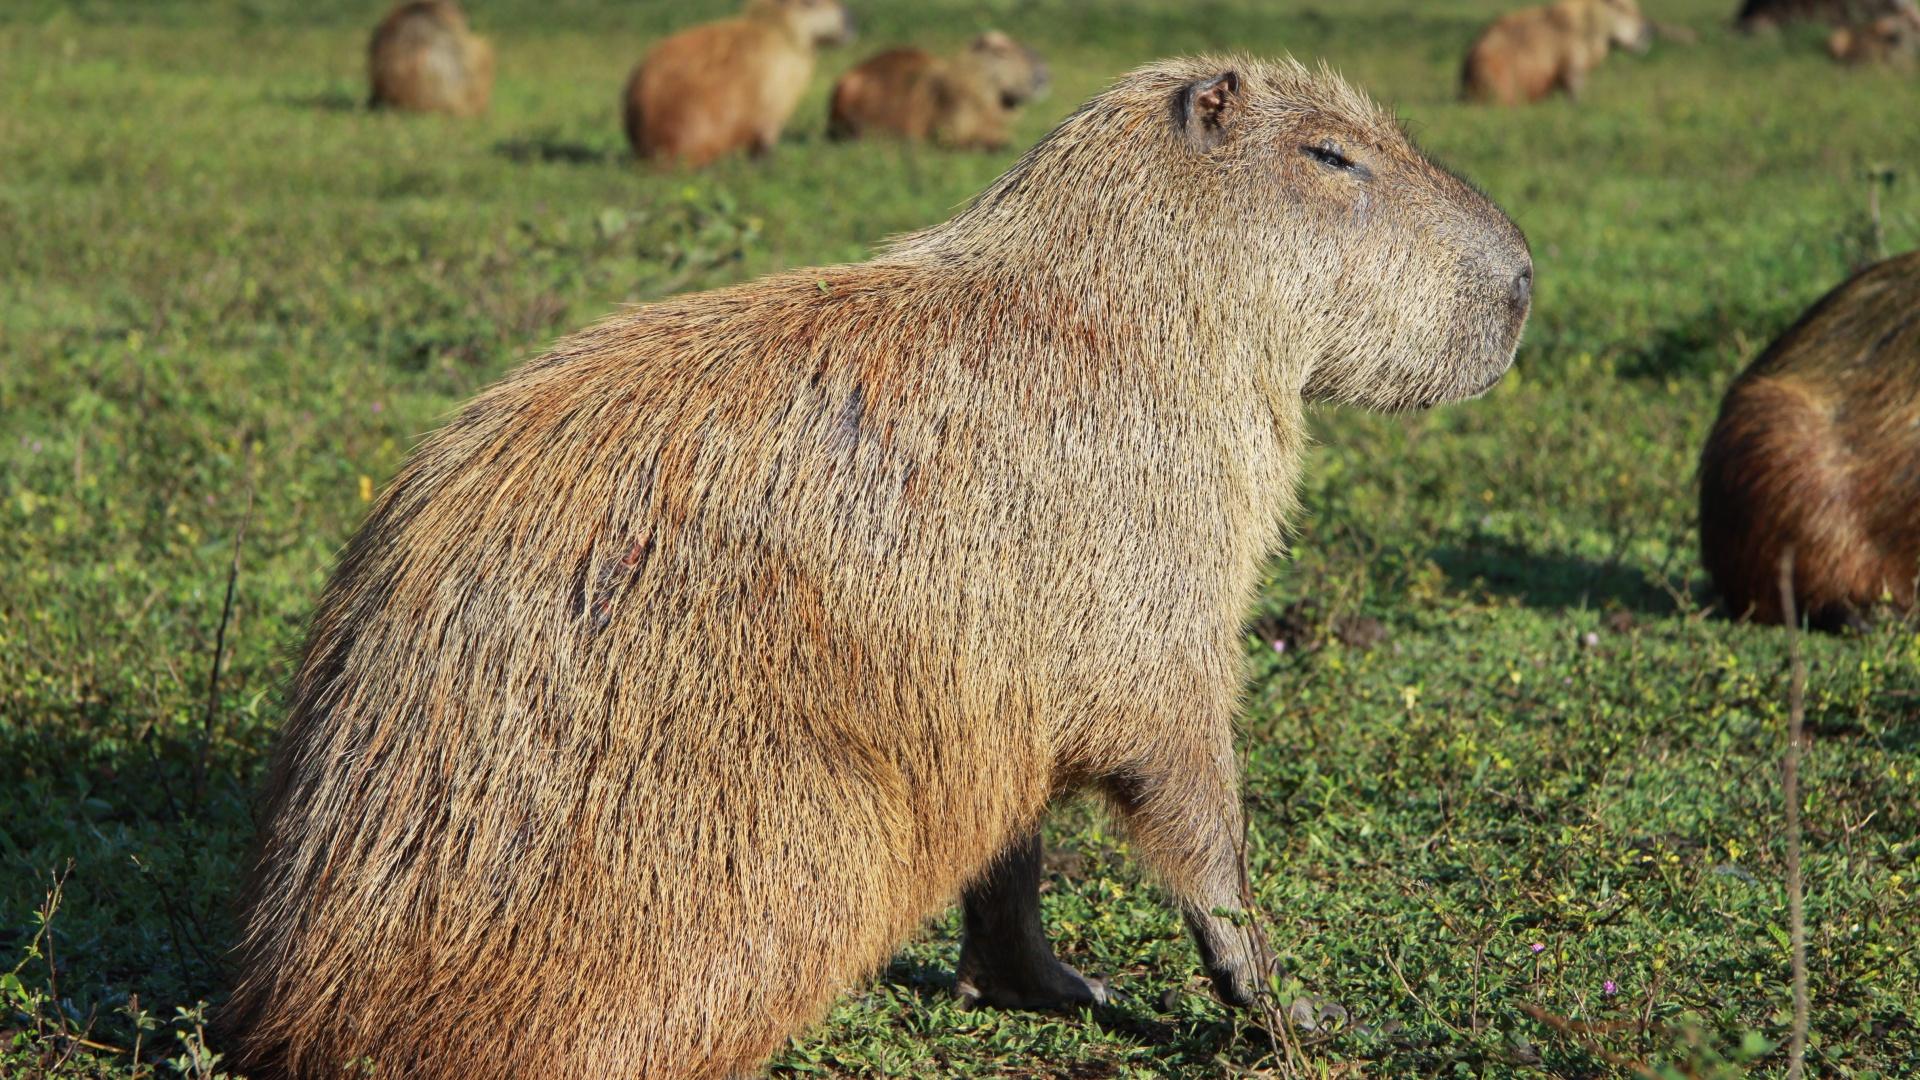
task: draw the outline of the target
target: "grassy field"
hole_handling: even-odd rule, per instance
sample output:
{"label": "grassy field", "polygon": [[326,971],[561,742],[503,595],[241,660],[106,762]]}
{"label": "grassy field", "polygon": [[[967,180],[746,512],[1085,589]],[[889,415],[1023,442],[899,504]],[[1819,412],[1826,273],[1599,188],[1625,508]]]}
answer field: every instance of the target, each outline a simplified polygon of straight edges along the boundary
{"label": "grassy field", "polygon": [[[825,85],[866,50],[905,39],[945,46],[994,25],[1036,44],[1053,63],[1056,93],[1021,120],[1025,144],[1118,72],[1158,55],[1206,49],[1323,58],[1398,107],[1426,148],[1482,185],[1529,233],[1538,265],[1537,307],[1516,371],[1486,400],[1410,418],[1321,413],[1296,535],[1251,624],[1244,745],[1256,891],[1322,1076],[1782,1075],[1789,1009],[1781,791],[1788,634],[1732,624],[1715,612],[1694,552],[1692,463],[1726,380],[1804,307],[1864,260],[1920,245],[1920,79],[1831,66],[1812,31],[1748,40],[1725,29],[1734,0],[1649,0],[1654,13],[1701,36],[1607,64],[1582,102],[1495,113],[1455,103],[1457,58],[1500,0],[990,0],[858,5],[863,41],[825,59],[813,93],[775,155],[693,176],[645,172],[627,161],[615,107],[624,74],[652,37],[720,9],[712,3],[471,0],[502,56],[493,113],[467,123],[364,112],[363,39],[381,4],[280,0],[10,0],[0,11],[0,1075],[212,1075],[198,1023],[224,997],[230,902],[250,836],[249,796],[281,715],[278,689],[332,557],[415,440],[466,397],[563,332],[627,304],[797,265],[861,259],[885,236],[939,220],[1013,159],[824,141]],[[1191,947],[1102,815],[1073,805],[1057,816],[1046,914],[1061,950],[1082,969],[1114,976],[1126,999],[1085,1016],[960,1011],[949,999],[958,920],[941,918],[776,1062],[777,1076],[1254,1076],[1280,1069],[1265,1033],[1211,1001]],[[1920,633],[1891,623],[1858,637],[1810,639],[1806,874],[1816,1076],[1920,1076]]]}

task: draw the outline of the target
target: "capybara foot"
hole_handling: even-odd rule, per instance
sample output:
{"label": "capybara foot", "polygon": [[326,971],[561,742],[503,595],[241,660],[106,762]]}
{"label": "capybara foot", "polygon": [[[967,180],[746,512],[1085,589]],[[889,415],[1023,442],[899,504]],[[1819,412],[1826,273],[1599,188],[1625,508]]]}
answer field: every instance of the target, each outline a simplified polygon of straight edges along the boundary
{"label": "capybara foot", "polygon": [[1187,919],[1206,971],[1220,1000],[1229,1006],[1245,1008],[1254,1004],[1272,964],[1256,937],[1236,920],[1220,914],[1188,912]]}
{"label": "capybara foot", "polygon": [[987,970],[963,957],[956,982],[956,993],[965,1008],[990,1007],[1005,1009],[1071,1011],[1088,1005],[1105,1005],[1110,995],[1105,978],[1084,976],[1071,966],[1051,957],[1040,958],[1018,970]]}

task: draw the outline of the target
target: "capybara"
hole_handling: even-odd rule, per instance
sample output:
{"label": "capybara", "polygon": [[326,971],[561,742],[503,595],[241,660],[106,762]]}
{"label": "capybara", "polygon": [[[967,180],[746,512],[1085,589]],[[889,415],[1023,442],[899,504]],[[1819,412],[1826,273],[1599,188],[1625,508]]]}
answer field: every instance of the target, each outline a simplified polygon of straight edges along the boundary
{"label": "capybara", "polygon": [[1822,22],[1842,26],[1865,23],[1884,15],[1896,14],[1902,9],[1913,9],[1913,0],[1745,0],[1736,18],[1736,25],[1745,30],[1765,30],[1800,21]]}
{"label": "capybara", "polygon": [[1863,624],[1883,596],[1900,608],[1912,607],[1920,564],[1920,251],[1875,264],[1828,294],[1745,370],[1730,386],[1704,448],[1699,469],[1702,557],[1731,616],[1780,623],[1779,561],[1791,550],[1796,608],[1817,628],[1834,629]]}
{"label": "capybara", "polygon": [[1036,53],[1000,31],[981,34],[955,57],[942,58],[916,48],[897,48],[877,54],[843,75],[835,84],[830,103],[829,134],[845,139],[875,132],[956,148],[999,149],[1008,144],[1010,123],[1018,107],[1046,91],[1048,68]]}
{"label": "capybara", "polygon": [[376,29],[370,42],[371,106],[471,116],[487,111],[494,75],[494,55],[488,41],[470,32],[465,14],[453,0],[413,0],[394,9]]}
{"label": "capybara", "polygon": [[1560,0],[1556,3],[1514,11],[1490,23],[1471,47],[1462,71],[1462,93],[1466,99],[1508,105],[1541,100],[1558,89],[1578,100],[1589,75],[1616,45],[1641,53],[1649,48],[1655,30],[1641,13],[1635,0]]}
{"label": "capybara", "polygon": [[1910,68],[1920,54],[1920,8],[1911,8],[1903,11],[1878,17],[1862,23],[1834,28],[1828,40],[1829,54],[1838,62],[1851,65],[1887,64]]}
{"label": "capybara", "polygon": [[1242,911],[1243,831],[1232,731],[1243,675],[1242,621],[1293,500],[1310,401],[1409,410],[1482,393],[1509,367],[1530,304],[1532,268],[1524,237],[1491,202],[1411,147],[1396,121],[1332,75],[1292,63],[1198,58],[1135,70],[1074,113],[950,221],[897,241],[870,263],[795,271],[632,310],[572,337],[483,393],[409,457],[344,551],[312,623],[261,809],[262,843],[245,905],[228,1044],[254,1076],[332,1077],[349,1060],[406,1078],[720,1078],[746,1074],[958,895],[966,910],[956,990],[989,1006],[1064,1006],[1100,1000],[1102,987],[1056,959],[1038,919],[1039,823],[1052,798],[1080,789],[1104,796],[1185,918],[1220,995],[1244,1004],[1268,972]]}
{"label": "capybara", "polygon": [[633,71],[624,93],[624,124],[635,154],[698,167],[735,151],[770,151],[803,94],[812,75],[817,48],[852,40],[852,18],[838,0],[751,0],[740,17],[691,27],[658,42]]}

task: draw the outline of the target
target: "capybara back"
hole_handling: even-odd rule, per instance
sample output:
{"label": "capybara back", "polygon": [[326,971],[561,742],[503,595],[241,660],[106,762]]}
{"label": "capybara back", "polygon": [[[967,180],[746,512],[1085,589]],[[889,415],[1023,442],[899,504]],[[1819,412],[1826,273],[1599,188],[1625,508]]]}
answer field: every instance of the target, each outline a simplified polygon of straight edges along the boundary
{"label": "capybara back", "polygon": [[1829,629],[1861,622],[1884,597],[1902,609],[1911,606],[1920,565],[1920,252],[1874,265],[1824,297],[1733,382],[1706,443],[1699,466],[1702,556],[1730,615],[1768,622],[1782,621],[1778,579],[1781,556],[1792,551],[1796,605],[1815,625]]}
{"label": "capybara back", "polygon": [[470,32],[465,15],[452,0],[415,0],[397,7],[375,31],[368,50],[372,86],[370,102],[373,106],[468,116],[482,114],[488,106],[493,80],[493,52],[488,42]]}

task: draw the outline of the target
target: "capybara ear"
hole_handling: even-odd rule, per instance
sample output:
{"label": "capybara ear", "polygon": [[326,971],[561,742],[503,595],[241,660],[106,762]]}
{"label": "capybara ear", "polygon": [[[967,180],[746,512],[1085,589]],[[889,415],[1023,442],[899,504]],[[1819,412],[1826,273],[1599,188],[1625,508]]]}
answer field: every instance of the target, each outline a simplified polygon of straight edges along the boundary
{"label": "capybara ear", "polygon": [[1177,128],[1195,148],[1204,152],[1219,146],[1226,139],[1228,122],[1241,103],[1240,81],[1236,72],[1229,70],[1216,75],[1196,80],[1183,86],[1175,99],[1175,115]]}

